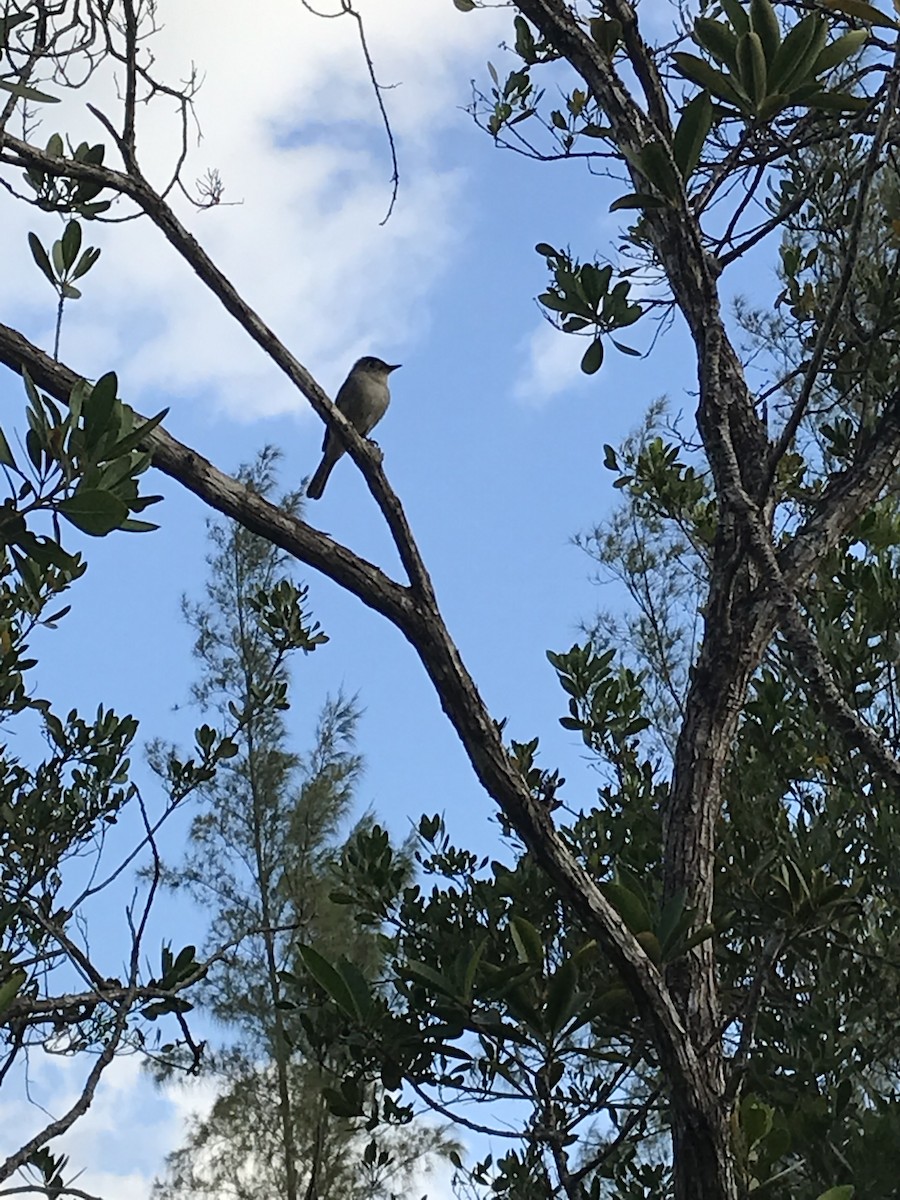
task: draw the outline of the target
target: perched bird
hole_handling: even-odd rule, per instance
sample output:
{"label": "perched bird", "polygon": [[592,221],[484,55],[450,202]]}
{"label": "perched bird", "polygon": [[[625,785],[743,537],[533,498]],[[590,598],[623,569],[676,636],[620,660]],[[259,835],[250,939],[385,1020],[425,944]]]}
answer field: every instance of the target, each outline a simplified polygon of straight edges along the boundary
{"label": "perched bird", "polygon": [[[384,414],[388,406],[390,398],[388,375],[402,364],[389,365],[377,357],[365,356],[356,362],[338,392],[335,405],[363,437],[367,436]],[[312,499],[321,498],[330,473],[345,449],[336,431],[328,427],[323,442],[323,457],[307,488],[307,496]]]}

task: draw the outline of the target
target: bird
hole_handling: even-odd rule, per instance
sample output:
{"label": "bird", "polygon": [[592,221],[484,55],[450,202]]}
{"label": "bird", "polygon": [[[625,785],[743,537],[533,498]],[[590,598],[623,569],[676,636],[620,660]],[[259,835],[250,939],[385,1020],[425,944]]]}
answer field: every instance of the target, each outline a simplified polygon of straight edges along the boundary
{"label": "bird", "polygon": [[[385,413],[390,400],[388,376],[402,364],[389,364],[375,356],[364,356],[356,361],[338,392],[335,405],[363,437],[367,436]],[[322,459],[307,487],[307,497],[317,499],[321,497],[332,469],[346,449],[336,430],[329,427],[325,431]]]}

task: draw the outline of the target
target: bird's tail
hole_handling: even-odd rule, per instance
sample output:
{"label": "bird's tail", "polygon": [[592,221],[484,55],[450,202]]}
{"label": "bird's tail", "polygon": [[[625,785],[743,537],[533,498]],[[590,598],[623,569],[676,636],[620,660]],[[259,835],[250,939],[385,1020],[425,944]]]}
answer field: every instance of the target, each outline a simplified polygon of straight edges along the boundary
{"label": "bird's tail", "polygon": [[307,488],[307,497],[315,500],[321,498],[328,479],[335,463],[326,453],[322,459]]}

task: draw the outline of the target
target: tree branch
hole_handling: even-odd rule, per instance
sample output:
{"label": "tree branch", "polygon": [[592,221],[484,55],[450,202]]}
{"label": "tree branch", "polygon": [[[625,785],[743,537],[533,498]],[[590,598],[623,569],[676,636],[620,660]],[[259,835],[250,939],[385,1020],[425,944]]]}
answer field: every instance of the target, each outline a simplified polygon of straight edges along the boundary
{"label": "tree branch", "polygon": [[[579,863],[559,835],[545,806],[534,797],[505,747],[497,725],[488,712],[431,597],[414,596],[368,562],[258,496],[158,427],[146,439],[154,465],[215,509],[337,582],[393,623],[413,646],[433,683],[442,706],[460,738],[478,778],[559,889],[561,900],[577,912],[610,956],[639,1008],[650,1016],[659,1053],[669,1067],[670,1077],[692,1088],[700,1087],[701,1067],[661,977],[588,872]],[[0,324],[0,360],[18,372],[25,366],[35,383],[63,404],[79,377],[62,364],[55,362],[17,333]]]}
{"label": "tree branch", "polygon": [[0,161],[26,169],[30,167],[59,177],[90,180],[129,198],[146,214],[227,311],[308,401],[326,424],[337,429],[351,458],[359,468],[387,524],[413,591],[433,598],[432,584],[416,546],[400,502],[388,483],[379,459],[369,443],[339,411],[313,377],[280,340],[274,332],[247,303],[178,219],[167,203],[137,171],[127,173],[52,156],[5,132],[0,137]]}

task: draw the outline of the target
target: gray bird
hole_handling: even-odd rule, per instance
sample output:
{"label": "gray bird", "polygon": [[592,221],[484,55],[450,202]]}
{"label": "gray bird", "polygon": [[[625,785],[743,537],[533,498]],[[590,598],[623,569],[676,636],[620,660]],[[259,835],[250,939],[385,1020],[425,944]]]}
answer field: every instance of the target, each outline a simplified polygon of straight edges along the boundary
{"label": "gray bird", "polygon": [[[391,365],[374,356],[364,356],[356,362],[338,392],[335,405],[363,437],[367,436],[384,414],[390,401],[388,376],[402,364]],[[323,444],[323,457],[307,488],[307,496],[312,499],[320,499],[333,467],[346,449],[336,432],[330,428],[326,430]]]}

